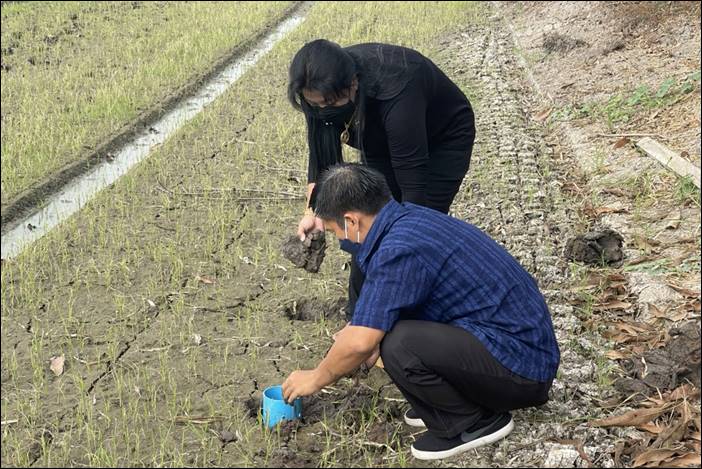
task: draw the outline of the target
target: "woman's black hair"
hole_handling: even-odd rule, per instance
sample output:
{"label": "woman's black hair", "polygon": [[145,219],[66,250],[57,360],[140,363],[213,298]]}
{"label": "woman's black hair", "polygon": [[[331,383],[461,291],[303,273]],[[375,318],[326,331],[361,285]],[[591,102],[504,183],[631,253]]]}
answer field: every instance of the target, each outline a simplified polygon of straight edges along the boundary
{"label": "woman's black hair", "polygon": [[302,94],[303,89],[315,90],[321,93],[327,101],[333,101],[340,97],[342,92],[349,89],[357,72],[356,64],[352,57],[337,44],[324,39],[317,39],[306,44],[295,54],[289,69],[288,98],[295,109],[302,111],[305,100]]}
{"label": "woman's black hair", "polygon": [[334,101],[352,86],[355,77],[358,81],[357,95],[354,100],[356,108],[353,131],[355,138],[355,146],[360,150],[363,161],[363,132],[365,124],[365,91],[362,71],[356,59],[336,43],[323,39],[317,39],[306,44],[295,54],[289,69],[288,98],[294,108],[304,112],[307,121],[310,156],[313,165],[308,174],[308,182],[314,182],[321,171],[332,165],[343,161],[340,140],[341,130],[315,117],[315,108],[307,103],[302,93],[304,89],[319,91],[327,101]]}

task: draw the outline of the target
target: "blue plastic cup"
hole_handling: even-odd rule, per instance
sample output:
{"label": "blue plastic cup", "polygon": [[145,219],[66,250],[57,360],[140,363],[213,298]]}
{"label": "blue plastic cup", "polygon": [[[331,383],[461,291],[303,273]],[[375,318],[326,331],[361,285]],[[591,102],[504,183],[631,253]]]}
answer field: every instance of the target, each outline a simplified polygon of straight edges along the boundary
{"label": "blue plastic cup", "polygon": [[302,412],[302,402],[301,398],[297,398],[292,405],[287,404],[284,400],[281,386],[273,386],[265,389],[262,400],[263,420],[270,429],[283,420],[292,420],[301,418]]}

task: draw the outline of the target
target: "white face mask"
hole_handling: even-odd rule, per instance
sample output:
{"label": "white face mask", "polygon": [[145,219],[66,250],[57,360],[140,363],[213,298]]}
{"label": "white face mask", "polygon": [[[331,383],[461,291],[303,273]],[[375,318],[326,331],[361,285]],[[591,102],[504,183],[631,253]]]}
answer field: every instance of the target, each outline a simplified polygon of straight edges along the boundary
{"label": "white face mask", "polygon": [[353,242],[348,239],[348,230],[346,220],[344,220],[344,227],[345,239],[340,240],[340,248],[345,251],[355,256],[361,247],[360,236],[360,232],[357,231],[357,242]]}

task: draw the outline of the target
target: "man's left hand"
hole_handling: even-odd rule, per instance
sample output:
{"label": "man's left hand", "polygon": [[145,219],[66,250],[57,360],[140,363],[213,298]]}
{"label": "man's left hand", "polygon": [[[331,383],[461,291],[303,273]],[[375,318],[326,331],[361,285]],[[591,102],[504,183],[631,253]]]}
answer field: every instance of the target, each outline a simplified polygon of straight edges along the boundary
{"label": "man's left hand", "polygon": [[370,356],[364,363],[364,364],[369,371],[376,363],[380,357],[380,347],[378,344]]}
{"label": "man's left hand", "polygon": [[322,387],[319,383],[320,381],[318,372],[315,370],[299,370],[292,372],[282,385],[283,396],[285,401],[291,404],[298,397],[308,396],[319,391]]}

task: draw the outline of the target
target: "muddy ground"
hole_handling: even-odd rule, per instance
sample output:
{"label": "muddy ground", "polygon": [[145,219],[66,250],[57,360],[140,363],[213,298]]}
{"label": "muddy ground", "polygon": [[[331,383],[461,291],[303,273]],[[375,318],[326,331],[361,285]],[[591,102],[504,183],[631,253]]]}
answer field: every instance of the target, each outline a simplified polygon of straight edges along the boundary
{"label": "muddy ground", "polygon": [[[283,153],[265,145],[278,105],[283,109],[285,77],[265,62],[235,91],[171,141],[70,225],[68,229],[49,235],[47,254],[34,263],[2,265],[9,307],[3,307],[2,420],[18,420],[3,426],[3,465],[173,465],[310,467],[319,466],[427,466],[409,456],[409,446],[418,433],[402,423],[403,399],[381,369],[348,378],[304,401],[304,420],[270,433],[261,430],[257,413],[260,393],[295,369],[314,367],[332,343],[331,335],[343,324],[347,275],[346,258],[329,238],[325,259],[316,275],[295,267],[279,251],[302,214],[301,203],[281,199],[243,200],[232,191],[197,192],[206,183],[223,186],[222,180],[283,193],[305,190],[294,167],[303,167],[304,138],[293,140]],[[699,199],[674,197],[676,179],[626,146],[612,150],[610,139],[595,137],[606,125],[596,119],[550,121],[538,118],[547,106],[539,89],[564,86],[556,81],[567,54],[550,56],[536,66],[523,51],[544,46],[539,36],[526,45],[525,30],[538,30],[566,8],[576,16],[568,27],[581,32],[590,3],[488,5],[481,20],[440,38],[434,61],[468,93],[475,106],[478,134],[471,167],[451,213],[478,226],[504,245],[537,279],[551,310],[563,359],[547,405],[514,413],[516,430],[503,441],[429,467],[534,467],[633,466],[651,445],[670,460],[699,450],[699,394],[687,388],[674,394],[681,384],[699,384],[699,361],[693,359],[699,343]],[[616,265],[597,266],[566,260],[565,245],[579,234],[611,228],[622,236],[624,258]],[[591,423],[665,398],[673,403],[648,428],[596,426]],[[547,42],[549,49],[581,52],[593,39],[563,32],[566,39]],[[48,367],[53,355],[66,355],[65,373],[57,377]],[[276,90],[253,99],[250,86],[262,81]],[[641,179],[625,184],[611,178],[623,168]],[[685,25],[682,12],[672,9],[671,24]],[[676,438],[657,438],[674,422]],[[687,365],[665,376],[670,360]],[[604,164],[593,164],[588,156],[600,153]],[[696,93],[673,106],[685,106],[700,95]],[[596,87],[596,73],[582,83]],[[694,143],[684,147],[694,158]],[[680,402],[694,402],[691,411]]]}

